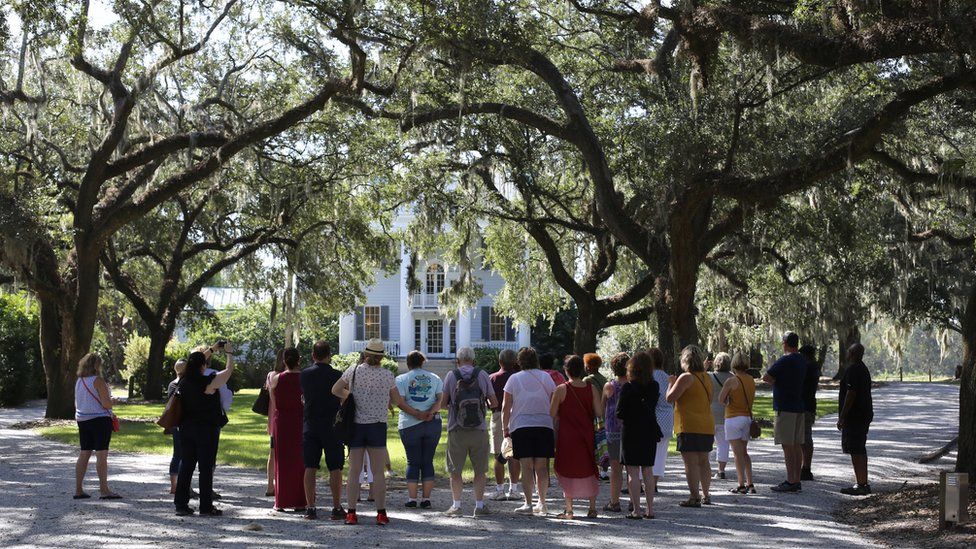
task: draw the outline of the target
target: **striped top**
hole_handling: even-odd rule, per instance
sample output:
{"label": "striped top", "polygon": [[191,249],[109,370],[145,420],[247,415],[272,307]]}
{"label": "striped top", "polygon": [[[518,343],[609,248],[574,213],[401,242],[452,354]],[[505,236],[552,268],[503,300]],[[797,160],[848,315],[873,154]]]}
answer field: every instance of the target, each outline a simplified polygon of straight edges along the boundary
{"label": "striped top", "polygon": [[725,417],[729,418],[745,416],[751,416],[751,407],[755,400],[755,380],[749,375],[740,375],[736,375],[740,383],[740,388],[730,391],[729,395],[729,402],[725,409]]}
{"label": "striped top", "polygon": [[611,434],[620,435],[620,425],[619,420],[616,416],[616,410],[620,392],[622,385],[615,379],[610,381],[614,390],[613,395],[606,399],[605,406],[605,429],[607,434]]}
{"label": "striped top", "polygon": [[664,437],[671,438],[673,430],[674,420],[674,405],[666,401],[666,394],[669,387],[669,375],[663,370],[659,369],[655,369],[653,373],[654,380],[658,383],[660,392],[659,398],[655,408],[655,413],[657,421]]}
{"label": "striped top", "polygon": [[680,434],[684,433],[713,435],[715,426],[711,412],[712,390],[711,381],[707,380],[703,372],[689,373],[693,378],[691,385],[685,390],[675,403],[675,433]]}
{"label": "striped top", "polygon": [[98,376],[90,376],[76,379],[75,395],[76,421],[83,421],[100,417],[110,417],[112,413],[104,408],[98,398],[98,392],[93,383]]}

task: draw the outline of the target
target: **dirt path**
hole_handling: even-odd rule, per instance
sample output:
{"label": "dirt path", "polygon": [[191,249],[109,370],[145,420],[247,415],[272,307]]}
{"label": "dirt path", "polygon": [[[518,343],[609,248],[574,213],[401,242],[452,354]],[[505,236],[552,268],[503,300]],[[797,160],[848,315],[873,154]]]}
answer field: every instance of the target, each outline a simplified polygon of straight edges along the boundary
{"label": "dirt path", "polygon": [[[852,481],[849,462],[841,452],[833,417],[822,418],[815,428],[816,457],[813,471],[819,481],[805,484],[803,494],[775,495],[768,488],[784,478],[780,451],[767,440],[751,443],[759,495],[741,496],[726,492],[734,481],[717,481],[713,486],[714,507],[690,511],[676,506],[685,495],[679,458],[670,457],[662,494],[655,500],[656,521],[628,521],[618,514],[566,523],[549,518],[515,516],[515,502],[490,503],[495,515],[481,519],[451,519],[439,513],[450,504],[447,490],[437,490],[433,503],[437,512],[406,512],[402,507],[404,492],[392,492],[389,505],[392,523],[384,529],[371,525],[372,504],[359,504],[362,526],[350,528],[324,519],[311,524],[292,515],[273,514],[270,499],[255,496],[264,492],[263,472],[229,467],[217,468],[216,487],[223,495],[224,518],[176,518],[168,491],[167,456],[112,453],[110,460],[112,486],[126,498],[118,502],[72,501],[75,448],[43,439],[31,431],[11,430],[9,425],[42,416],[41,406],[23,408],[0,410],[0,547],[138,547],[307,545],[429,547],[437,541],[462,546],[536,547],[541,546],[598,547],[623,541],[632,546],[808,547],[872,546],[849,526],[835,522],[830,514],[842,497],[836,490]],[[872,482],[876,490],[892,488],[907,480],[935,479],[953,456],[930,466],[917,465],[913,459],[955,435],[958,388],[949,384],[890,384],[875,393],[876,418],[869,440]],[[550,492],[550,509],[561,508],[561,492]],[[464,509],[472,507],[470,488],[465,490]],[[260,525],[261,531],[247,531],[247,525]],[[88,487],[96,488],[92,476]]]}

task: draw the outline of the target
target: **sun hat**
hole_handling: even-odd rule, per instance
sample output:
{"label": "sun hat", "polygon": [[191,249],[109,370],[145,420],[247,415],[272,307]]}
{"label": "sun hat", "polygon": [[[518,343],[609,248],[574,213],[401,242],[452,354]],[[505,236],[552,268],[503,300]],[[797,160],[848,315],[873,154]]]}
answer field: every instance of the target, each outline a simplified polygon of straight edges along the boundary
{"label": "sun hat", "polygon": [[366,355],[383,356],[385,353],[385,347],[382,340],[378,338],[372,338],[367,342],[363,351]]}

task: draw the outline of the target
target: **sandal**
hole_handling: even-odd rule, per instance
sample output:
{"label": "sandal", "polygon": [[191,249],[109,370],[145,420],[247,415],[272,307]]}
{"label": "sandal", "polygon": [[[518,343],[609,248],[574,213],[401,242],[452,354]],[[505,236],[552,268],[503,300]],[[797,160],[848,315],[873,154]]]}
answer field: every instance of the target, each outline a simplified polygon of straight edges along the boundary
{"label": "sandal", "polygon": [[701,504],[704,505],[712,505],[712,502],[709,496],[704,496],[701,500]]}
{"label": "sandal", "polygon": [[559,514],[554,518],[558,519],[563,520],[572,520],[574,519],[574,515],[570,513],[566,513],[564,512]]}
{"label": "sandal", "polygon": [[678,503],[678,505],[682,507],[695,508],[701,508],[701,500],[694,498],[689,498],[688,500],[684,501]]}
{"label": "sandal", "polygon": [[733,488],[728,491],[731,493],[743,494],[747,493],[747,488],[744,486],[740,485],[740,486]]}
{"label": "sandal", "polygon": [[651,520],[655,519],[655,515],[653,514],[645,514],[643,518]]}
{"label": "sandal", "polygon": [[636,512],[632,512],[628,514],[625,516],[629,519],[639,520],[643,519],[643,515]]}
{"label": "sandal", "polygon": [[608,503],[603,507],[603,511],[610,512],[621,512],[621,507],[619,502],[615,503]]}
{"label": "sandal", "polygon": [[107,495],[103,495],[98,498],[101,500],[117,500],[122,499],[122,496],[117,494],[112,493]]}
{"label": "sandal", "polygon": [[275,492],[273,491],[266,491],[265,496],[266,497],[273,497],[275,496]]}
{"label": "sandal", "polygon": [[592,519],[598,518],[598,513],[596,509],[590,509],[587,514],[585,518]]}
{"label": "sandal", "polygon": [[757,493],[756,489],[753,484],[750,484],[746,486],[746,491],[742,493],[746,493],[751,494],[755,494]]}
{"label": "sandal", "polygon": [[91,497],[88,493],[83,493],[78,495],[74,495],[73,498],[75,500],[85,499],[89,499]]}

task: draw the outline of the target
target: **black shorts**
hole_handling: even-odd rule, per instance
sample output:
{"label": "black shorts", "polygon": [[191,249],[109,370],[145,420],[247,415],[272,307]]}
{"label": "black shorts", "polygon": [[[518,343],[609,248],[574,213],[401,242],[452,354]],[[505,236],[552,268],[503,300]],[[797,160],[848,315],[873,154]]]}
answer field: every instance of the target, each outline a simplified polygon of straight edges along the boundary
{"label": "black shorts", "polygon": [[868,426],[860,425],[845,425],[841,434],[842,449],[843,453],[851,455],[866,455],[866,442],[868,431]]}
{"label": "black shorts", "polygon": [[516,459],[533,458],[553,458],[555,454],[555,442],[553,429],[542,427],[523,427],[510,432],[513,448],[513,456]]}
{"label": "black shorts", "polygon": [[329,471],[342,470],[345,460],[344,447],[337,439],[330,428],[304,430],[303,435],[302,445],[304,468],[319,469],[321,464],[321,459],[324,452],[326,466]]}
{"label": "black shorts", "polygon": [[101,451],[108,450],[113,431],[111,417],[95,417],[88,420],[78,421],[80,447],[82,451]]}
{"label": "black shorts", "polygon": [[681,433],[677,435],[677,452],[712,452],[714,441],[714,435],[693,433]]}

